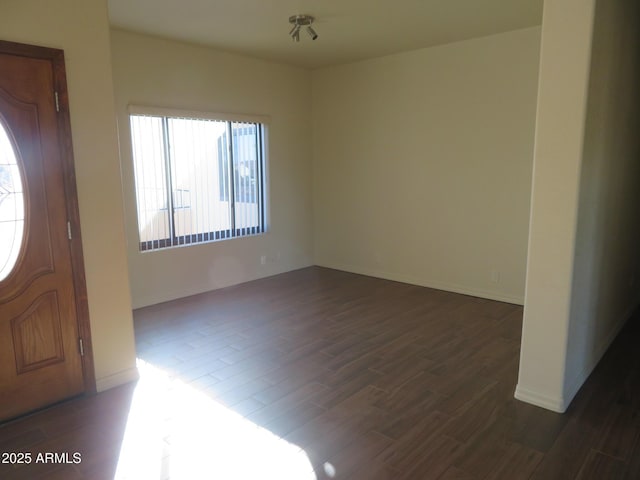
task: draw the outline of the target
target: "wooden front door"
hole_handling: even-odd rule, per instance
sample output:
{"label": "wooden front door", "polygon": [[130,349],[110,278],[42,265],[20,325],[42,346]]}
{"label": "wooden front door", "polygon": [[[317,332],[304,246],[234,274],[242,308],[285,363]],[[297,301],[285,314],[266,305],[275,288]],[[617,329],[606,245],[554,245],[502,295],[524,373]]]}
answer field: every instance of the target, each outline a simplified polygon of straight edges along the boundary
{"label": "wooden front door", "polygon": [[73,169],[63,53],[59,50],[28,46],[0,41],[0,422],[79,394],[91,388],[93,379],[92,364],[83,359],[83,353],[89,353],[88,322],[78,215]]}

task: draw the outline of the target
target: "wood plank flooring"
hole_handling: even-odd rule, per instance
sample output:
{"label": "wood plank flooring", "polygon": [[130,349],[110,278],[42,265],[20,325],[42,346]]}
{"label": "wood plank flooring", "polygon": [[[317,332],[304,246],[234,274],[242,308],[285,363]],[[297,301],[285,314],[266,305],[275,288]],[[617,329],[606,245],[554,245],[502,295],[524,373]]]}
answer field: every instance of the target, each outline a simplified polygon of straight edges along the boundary
{"label": "wood plank flooring", "polygon": [[0,464],[0,478],[75,478],[232,479],[462,479],[640,479],[640,318],[632,319],[579,393],[567,413],[561,416],[513,399],[517,378],[522,307],[315,267],[134,311],[141,381],[94,396],[79,398],[0,427],[0,452],[81,453],[81,463],[34,463],[27,465]]}

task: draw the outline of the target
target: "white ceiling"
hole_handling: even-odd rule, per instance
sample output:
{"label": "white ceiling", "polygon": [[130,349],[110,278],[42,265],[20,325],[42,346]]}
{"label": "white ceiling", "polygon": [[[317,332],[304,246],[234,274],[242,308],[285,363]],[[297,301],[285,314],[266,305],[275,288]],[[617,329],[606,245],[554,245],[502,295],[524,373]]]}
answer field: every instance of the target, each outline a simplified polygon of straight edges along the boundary
{"label": "white ceiling", "polygon": [[[109,0],[110,19],[113,27],[206,45],[221,49],[299,66],[314,68],[380,56],[533,26],[541,23],[543,0],[193,0]],[[294,43],[289,35],[288,16],[304,13],[316,16],[314,27],[320,37],[314,42],[305,32],[301,32],[300,43]]]}

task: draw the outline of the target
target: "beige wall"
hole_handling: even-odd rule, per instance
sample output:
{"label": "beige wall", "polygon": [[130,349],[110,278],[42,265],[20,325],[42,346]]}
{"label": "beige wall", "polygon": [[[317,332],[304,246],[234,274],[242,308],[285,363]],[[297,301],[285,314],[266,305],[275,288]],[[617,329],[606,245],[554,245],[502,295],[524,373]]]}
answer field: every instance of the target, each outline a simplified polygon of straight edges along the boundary
{"label": "beige wall", "polygon": [[317,264],[361,273],[517,303],[523,303],[539,54],[540,28],[537,27],[345,65],[313,71],[314,224],[315,258]]}
{"label": "beige wall", "polygon": [[[310,73],[306,70],[220,52],[212,49],[121,31],[112,31],[113,71],[120,136],[131,288],[134,307],[152,304],[311,265],[312,261]],[[268,143],[269,232],[264,235],[146,253],[139,253],[130,138],[127,111],[128,104],[229,113],[263,115],[269,116]],[[260,264],[263,254],[266,258],[266,265]]]}
{"label": "beige wall", "polygon": [[623,0],[597,0],[594,28],[582,171],[581,175],[571,312],[570,317],[564,398],[572,398],[592,370],[623,325],[640,303],[640,26],[640,3]]}
{"label": "beige wall", "polygon": [[34,0],[4,0],[0,8],[0,39],[63,49],[65,53],[76,172],[95,366],[98,389],[102,390],[135,378],[135,352],[124,238],[120,173],[118,158],[113,89],[111,73],[109,35],[106,0],[60,0],[53,2]]}
{"label": "beige wall", "polygon": [[541,64],[526,299],[519,379],[515,397],[557,411],[564,411],[638,302],[640,223],[640,189],[638,95],[640,50],[638,5],[624,0],[598,0],[571,0],[545,0],[543,23]]}

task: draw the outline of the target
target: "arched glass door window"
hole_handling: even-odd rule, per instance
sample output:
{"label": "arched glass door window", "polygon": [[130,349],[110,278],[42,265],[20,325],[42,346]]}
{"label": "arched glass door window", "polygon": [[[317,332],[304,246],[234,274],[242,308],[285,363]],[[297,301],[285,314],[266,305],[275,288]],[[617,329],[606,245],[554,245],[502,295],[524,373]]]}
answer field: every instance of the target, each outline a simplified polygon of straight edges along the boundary
{"label": "arched glass door window", "polygon": [[9,137],[6,127],[0,118],[0,281],[4,280],[13,271],[24,240],[24,229],[25,207],[23,188],[23,184],[15,150]]}

